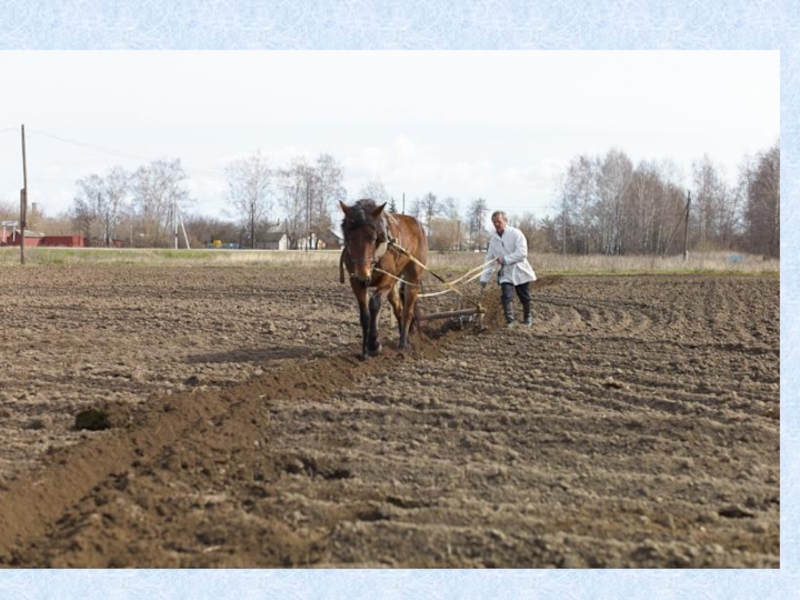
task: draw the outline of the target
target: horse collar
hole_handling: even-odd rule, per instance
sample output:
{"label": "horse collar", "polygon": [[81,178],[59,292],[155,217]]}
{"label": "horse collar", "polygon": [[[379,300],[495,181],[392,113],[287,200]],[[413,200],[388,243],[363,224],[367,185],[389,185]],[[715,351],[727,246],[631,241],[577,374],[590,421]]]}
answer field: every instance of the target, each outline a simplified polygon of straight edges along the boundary
{"label": "horse collar", "polygon": [[378,232],[376,240],[377,245],[374,255],[374,261],[377,262],[386,254],[390,243],[396,242],[396,239],[391,236],[391,234],[387,217],[384,213],[381,213],[378,225]]}

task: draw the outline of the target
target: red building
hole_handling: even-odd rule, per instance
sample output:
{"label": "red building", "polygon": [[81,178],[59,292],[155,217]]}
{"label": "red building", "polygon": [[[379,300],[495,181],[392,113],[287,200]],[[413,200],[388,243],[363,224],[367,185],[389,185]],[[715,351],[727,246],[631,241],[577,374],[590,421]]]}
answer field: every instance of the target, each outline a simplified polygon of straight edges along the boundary
{"label": "red building", "polygon": [[85,238],[81,235],[53,236],[47,235],[40,240],[39,246],[45,246],[76,247],[86,247]]}
{"label": "red building", "polygon": [[[39,232],[26,230],[25,235],[25,247],[36,247],[40,246],[57,247],[86,247],[85,238],[81,235],[55,236],[49,236]],[[21,234],[16,228],[9,232],[4,227],[0,234],[0,245],[19,246],[21,241]]]}

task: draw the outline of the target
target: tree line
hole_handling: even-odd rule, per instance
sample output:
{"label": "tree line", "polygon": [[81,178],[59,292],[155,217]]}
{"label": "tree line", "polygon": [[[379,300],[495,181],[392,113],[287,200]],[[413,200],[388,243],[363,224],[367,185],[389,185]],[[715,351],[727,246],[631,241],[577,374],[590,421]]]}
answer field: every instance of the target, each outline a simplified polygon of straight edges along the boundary
{"label": "tree line", "polygon": [[[113,167],[104,176],[93,174],[76,181],[77,192],[68,215],[72,225],[94,245],[110,245],[115,241],[134,247],[172,246],[179,234],[179,226],[184,228],[193,245],[202,245],[214,239],[233,241],[245,248],[260,248],[268,232],[278,230],[287,234],[291,247],[300,247],[309,236],[315,236],[332,227],[331,206],[346,193],[342,184],[343,170],[331,155],[323,154],[312,162],[300,157],[294,159],[287,168],[272,169],[261,152],[257,151],[246,157],[231,161],[224,169],[226,212],[231,215],[230,219],[205,218],[191,213],[195,201],[186,188],[188,176],[179,159],[159,159],[128,173],[120,167]],[[278,207],[285,217],[278,219]]]}
{"label": "tree line", "polygon": [[560,209],[554,218],[541,220],[538,225],[550,250],[586,254],[675,254],[682,251],[686,241],[688,248],[698,251],[719,250],[740,250],[779,258],[780,220],[780,149],[777,141],[772,147],[742,160],[735,185],[727,184],[722,174],[707,155],[693,162],[690,189],[684,189],[678,182],[677,168],[669,160],[659,163],[644,161],[635,166],[622,151],[611,150],[601,157],[579,156],[572,160],[559,182],[557,203]]}
{"label": "tree line", "polygon": [[[603,156],[577,155],[558,177],[549,215],[540,219],[530,210],[509,219],[526,234],[531,251],[591,254],[676,254],[682,252],[685,241],[693,251],[719,250],[748,252],[780,257],[780,148],[778,139],[773,146],[741,160],[735,185],[727,184],[723,173],[707,155],[692,163],[690,188],[683,187],[679,170],[672,161],[634,163],[623,151],[612,149]],[[158,159],[128,172],[117,165],[102,175],[94,174],[78,179],[71,209],[59,219],[48,219],[52,233],[81,233],[94,246],[169,247],[177,241],[179,225],[183,226],[192,247],[202,247],[215,238],[247,248],[262,248],[268,233],[278,231],[286,233],[290,248],[313,248],[317,236],[338,227],[338,200],[348,198],[342,165],[328,153],[311,160],[297,156],[282,168],[273,167],[259,150],[229,163],[222,174],[227,219],[198,216],[191,211],[196,202],[187,189],[188,176],[179,159]],[[471,199],[462,214],[459,199],[429,192],[411,200],[407,212],[419,218],[427,230],[430,248],[442,251],[486,249],[490,200],[481,196]],[[399,212],[398,197],[388,192],[382,182],[374,179],[360,189],[357,197],[386,202],[390,212]],[[2,220],[14,219],[15,207],[10,203],[0,203]],[[46,219],[34,211],[33,218]]]}

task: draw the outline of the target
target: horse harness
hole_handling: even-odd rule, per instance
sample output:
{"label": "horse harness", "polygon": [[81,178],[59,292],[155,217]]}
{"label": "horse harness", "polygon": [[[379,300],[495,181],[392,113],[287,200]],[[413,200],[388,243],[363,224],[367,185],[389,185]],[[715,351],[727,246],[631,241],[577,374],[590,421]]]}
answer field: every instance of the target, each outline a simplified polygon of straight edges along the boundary
{"label": "horse harness", "polygon": [[[398,247],[399,243],[399,238],[392,236],[389,226],[389,218],[385,213],[381,213],[378,223],[375,243],[376,247],[370,266],[374,267],[384,256],[390,247]],[[340,256],[340,283],[345,283],[344,272],[344,257],[347,250],[346,243]],[[349,274],[351,278],[355,275],[352,273]]]}

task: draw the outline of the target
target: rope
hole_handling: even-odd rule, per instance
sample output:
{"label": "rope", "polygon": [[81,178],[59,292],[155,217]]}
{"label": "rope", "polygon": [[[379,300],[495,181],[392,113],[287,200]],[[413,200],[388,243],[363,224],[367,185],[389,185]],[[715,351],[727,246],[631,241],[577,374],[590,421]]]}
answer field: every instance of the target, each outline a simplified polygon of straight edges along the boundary
{"label": "rope", "polygon": [[[464,296],[454,285],[457,284],[473,273],[477,273],[468,278],[464,283],[471,281],[480,276],[485,267],[493,263],[495,261],[489,261],[480,266],[469,271],[456,280],[449,282],[430,269],[405,249],[398,244],[394,240],[390,240],[390,245],[395,247],[398,251],[405,255],[413,262],[427,271],[447,287],[448,289],[428,294],[421,294],[420,297],[431,297],[452,291],[467,301],[480,308],[480,304]],[[420,285],[418,284],[411,284],[379,268],[374,269],[408,285]]]}

